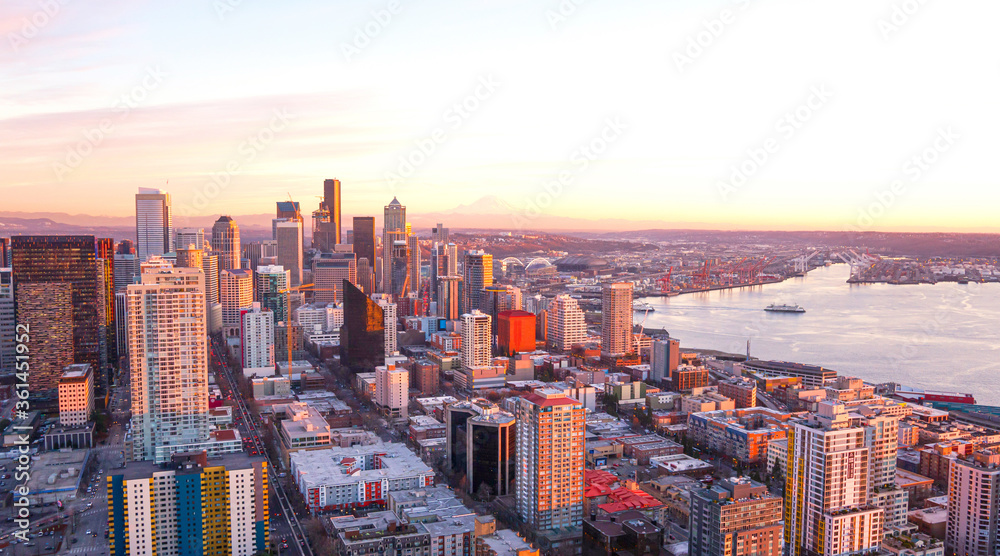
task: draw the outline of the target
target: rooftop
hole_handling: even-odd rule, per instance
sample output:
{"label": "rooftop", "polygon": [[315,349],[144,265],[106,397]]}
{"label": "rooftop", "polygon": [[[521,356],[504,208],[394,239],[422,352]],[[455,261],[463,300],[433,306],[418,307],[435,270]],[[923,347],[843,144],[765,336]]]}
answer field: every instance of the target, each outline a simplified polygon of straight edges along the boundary
{"label": "rooftop", "polygon": [[[333,447],[324,449],[293,452],[289,457],[298,479],[306,488],[315,488],[327,485],[355,484],[360,482],[422,475],[433,476],[433,470],[402,444],[380,442],[375,444],[345,448]],[[376,457],[379,467],[375,468]]]}

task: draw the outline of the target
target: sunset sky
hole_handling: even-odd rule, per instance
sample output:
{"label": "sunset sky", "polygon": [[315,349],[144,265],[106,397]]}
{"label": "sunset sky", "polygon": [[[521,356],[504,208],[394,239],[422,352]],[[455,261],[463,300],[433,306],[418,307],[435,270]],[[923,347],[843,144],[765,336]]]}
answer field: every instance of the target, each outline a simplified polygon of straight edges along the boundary
{"label": "sunset sky", "polygon": [[0,4],[0,211],[45,211],[120,216],[132,215],[137,187],[158,187],[171,192],[178,215],[265,214],[289,193],[311,212],[325,177],[341,179],[346,214],[376,214],[395,195],[413,212],[440,212],[493,194],[521,211],[537,205],[544,214],[575,217],[709,224],[721,228],[1000,231],[995,163],[1000,125],[1000,3],[993,1],[846,0],[820,3],[789,0],[534,0],[317,2],[248,0],[52,2],[28,0]]}

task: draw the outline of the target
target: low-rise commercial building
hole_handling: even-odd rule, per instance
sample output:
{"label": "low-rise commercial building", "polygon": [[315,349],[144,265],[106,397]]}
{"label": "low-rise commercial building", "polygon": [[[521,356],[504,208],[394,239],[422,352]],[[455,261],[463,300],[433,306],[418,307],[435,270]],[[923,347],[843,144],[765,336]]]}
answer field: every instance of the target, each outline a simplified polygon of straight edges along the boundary
{"label": "low-rise commercial building", "polygon": [[401,444],[380,442],[372,445],[347,448],[335,447],[291,453],[289,458],[292,478],[311,511],[315,512],[385,504],[389,492],[434,486],[434,471],[415,454]]}
{"label": "low-rise commercial building", "polygon": [[747,408],[725,411],[717,411],[691,414],[688,423],[688,434],[697,446],[715,453],[723,454],[747,465],[755,464],[766,459],[769,441],[786,438],[788,426],[787,422],[792,415],[764,408]]}

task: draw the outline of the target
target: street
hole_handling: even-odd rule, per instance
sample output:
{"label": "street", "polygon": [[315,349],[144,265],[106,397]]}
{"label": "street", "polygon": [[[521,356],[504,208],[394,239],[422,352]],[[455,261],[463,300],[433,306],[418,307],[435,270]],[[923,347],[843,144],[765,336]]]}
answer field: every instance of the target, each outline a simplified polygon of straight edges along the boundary
{"label": "street", "polygon": [[[234,420],[238,420],[238,427],[243,438],[250,439],[251,453],[254,451],[268,459],[270,472],[269,479],[269,506],[272,510],[270,525],[270,538],[272,544],[279,544],[282,539],[288,539],[289,548],[295,548],[300,556],[314,556],[304,531],[294,512],[277,475],[280,466],[268,456],[257,426],[238,389],[233,387],[236,382],[225,358],[225,351],[213,339],[211,346],[212,364],[217,373],[218,383],[227,401],[235,402]],[[274,511],[273,501],[278,501],[278,510]]]}

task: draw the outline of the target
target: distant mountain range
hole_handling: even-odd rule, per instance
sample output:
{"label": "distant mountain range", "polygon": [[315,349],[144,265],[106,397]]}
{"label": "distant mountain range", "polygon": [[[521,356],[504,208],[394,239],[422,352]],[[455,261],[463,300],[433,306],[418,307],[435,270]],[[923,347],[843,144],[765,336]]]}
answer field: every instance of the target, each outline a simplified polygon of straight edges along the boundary
{"label": "distant mountain range", "polygon": [[[415,230],[428,230],[440,223],[449,228],[462,229],[543,231],[589,231],[602,230],[613,231],[658,228],[666,227],[666,223],[658,221],[639,221],[620,219],[591,219],[533,214],[517,208],[498,197],[490,195],[483,197],[472,203],[441,211],[431,212],[408,212],[407,217]],[[102,216],[48,212],[24,212],[0,211],[0,236],[23,234],[85,233],[113,237],[117,239],[134,237],[135,216]],[[270,231],[273,213],[232,216],[244,232],[253,235]],[[211,227],[217,216],[203,216],[195,217],[174,215],[174,227]],[[711,229],[708,224],[683,224],[686,229]],[[346,229],[354,215],[343,216]],[[376,216],[376,227],[380,224],[380,214],[372,213],[368,216]],[[307,235],[310,228],[310,217],[306,214]]]}

